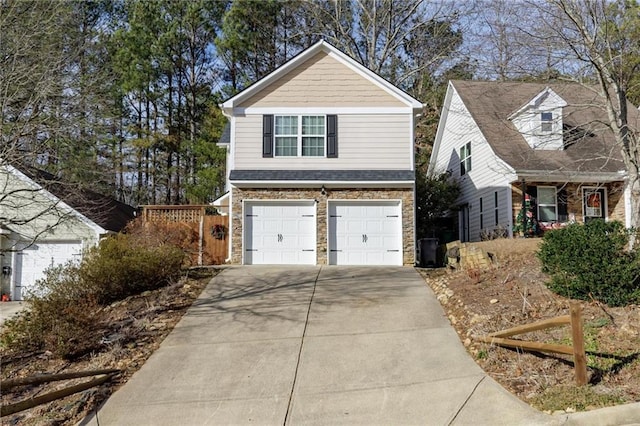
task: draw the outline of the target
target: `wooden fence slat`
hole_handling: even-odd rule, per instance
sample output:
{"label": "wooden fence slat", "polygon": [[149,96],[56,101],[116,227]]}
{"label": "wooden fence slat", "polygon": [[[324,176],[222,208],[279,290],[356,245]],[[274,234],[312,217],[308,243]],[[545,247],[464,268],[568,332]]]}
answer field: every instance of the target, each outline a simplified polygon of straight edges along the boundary
{"label": "wooden fence slat", "polygon": [[[193,230],[198,236],[198,243],[197,252],[190,253],[193,264],[200,265],[223,264],[229,255],[229,216],[207,215],[205,210],[212,206],[204,205],[148,205],[143,207],[143,217],[146,222],[171,222],[184,224]],[[212,236],[212,229],[224,229],[223,236],[218,232]]]}
{"label": "wooden fence slat", "polygon": [[[576,302],[570,302],[570,315],[560,316],[549,319],[515,327],[481,336],[474,336],[473,338],[478,341],[508,347],[534,351],[550,352],[571,355],[573,355],[576,380],[577,385],[580,386],[587,384],[587,374],[586,357],[584,345],[584,335],[580,304]],[[572,345],[569,346],[529,341],[511,339],[505,338],[507,337],[559,326],[570,324],[572,336]]]}
{"label": "wooden fence slat", "polygon": [[496,344],[502,346],[535,351],[552,352],[570,355],[573,355],[573,348],[570,346],[544,343],[540,342],[523,341],[519,340],[496,337],[484,336],[478,336],[473,338],[486,343]]}
{"label": "wooden fence slat", "polygon": [[488,334],[488,336],[495,337],[508,337],[529,332],[538,331],[543,329],[556,327],[570,324],[571,320],[570,315],[565,315],[529,324],[523,325],[500,331]]}
{"label": "wooden fence slat", "polygon": [[581,307],[579,303],[572,302],[570,306],[570,311],[572,335],[572,345],[574,361],[574,364],[577,386],[587,385],[587,380],[586,357],[584,344],[583,323],[581,313]]}

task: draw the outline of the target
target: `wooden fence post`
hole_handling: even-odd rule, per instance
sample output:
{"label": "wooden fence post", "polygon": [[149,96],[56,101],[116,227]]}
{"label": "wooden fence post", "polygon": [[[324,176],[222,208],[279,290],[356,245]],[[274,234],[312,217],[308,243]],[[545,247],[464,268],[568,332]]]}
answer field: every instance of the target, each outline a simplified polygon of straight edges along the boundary
{"label": "wooden fence post", "polygon": [[572,334],[572,343],[574,360],[574,364],[576,380],[578,386],[587,385],[586,353],[585,355],[583,323],[581,313],[581,308],[580,304],[576,302],[571,302],[570,307],[571,326]]}

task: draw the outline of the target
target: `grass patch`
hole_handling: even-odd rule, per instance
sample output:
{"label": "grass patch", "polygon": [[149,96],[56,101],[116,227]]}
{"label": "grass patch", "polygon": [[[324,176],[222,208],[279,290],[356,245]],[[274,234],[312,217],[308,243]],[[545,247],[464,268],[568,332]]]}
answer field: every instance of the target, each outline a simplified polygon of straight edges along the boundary
{"label": "grass patch", "polygon": [[560,410],[568,410],[583,411],[606,407],[624,403],[624,399],[614,394],[599,393],[590,386],[583,386],[579,387],[573,386],[558,386],[546,390],[540,395],[533,398],[530,402],[534,407],[544,411],[554,412]]}

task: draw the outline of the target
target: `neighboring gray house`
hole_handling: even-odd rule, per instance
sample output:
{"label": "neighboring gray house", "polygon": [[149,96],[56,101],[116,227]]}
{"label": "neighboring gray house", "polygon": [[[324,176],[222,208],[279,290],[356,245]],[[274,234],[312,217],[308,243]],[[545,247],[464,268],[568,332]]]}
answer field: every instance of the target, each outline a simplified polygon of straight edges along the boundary
{"label": "neighboring gray house", "polygon": [[46,172],[28,167],[16,167],[5,163],[0,165],[0,264],[2,268],[1,283],[2,294],[8,295],[12,300],[21,300],[26,291],[39,279],[43,277],[47,268],[80,258],[86,249],[96,245],[101,237],[111,232],[119,232],[135,215],[134,208],[102,195],[65,184]]}
{"label": "neighboring gray house", "polygon": [[[430,174],[450,170],[461,186],[457,212],[459,237],[462,241],[476,241],[498,229],[506,231],[510,236],[522,232],[521,215],[523,200],[528,207],[530,219],[539,231],[561,227],[570,222],[583,222],[596,218],[620,220],[630,226],[630,194],[626,184],[626,170],[612,132],[605,124],[608,120],[597,91],[578,84],[546,84],[503,82],[450,81],[448,88],[429,166]],[[630,107],[630,126],[640,127],[640,113]]]}
{"label": "neighboring gray house", "polygon": [[230,244],[228,262],[244,264],[312,264],[387,265],[413,264],[415,259],[414,212],[414,137],[415,115],[422,110],[422,104],[326,42],[320,41],[253,85],[223,103],[221,107],[230,122],[227,149],[228,193],[213,203],[230,216]]}

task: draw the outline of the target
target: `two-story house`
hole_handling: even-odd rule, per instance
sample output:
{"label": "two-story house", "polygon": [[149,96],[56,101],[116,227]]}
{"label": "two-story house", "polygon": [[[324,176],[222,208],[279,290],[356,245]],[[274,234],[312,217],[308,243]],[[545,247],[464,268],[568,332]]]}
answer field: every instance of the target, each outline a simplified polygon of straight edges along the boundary
{"label": "two-story house", "polygon": [[421,103],[326,42],[321,40],[270,74],[221,104],[222,110],[229,120],[227,151],[228,192],[214,203],[230,216],[229,262],[245,264],[405,265],[415,263],[414,214],[414,119],[423,107]]}
{"label": "two-story house", "polygon": [[[597,90],[578,84],[545,84],[505,82],[451,81],[448,87],[430,162],[429,173],[436,173],[449,170],[461,185],[461,194],[458,200],[458,230],[461,241],[476,241],[497,231],[509,235],[540,233],[547,229],[561,227],[570,222],[583,222],[596,218],[621,221],[630,226],[630,193],[626,185],[626,173],[620,149],[611,130],[607,126],[608,118]],[[630,107],[630,124],[638,128],[640,124],[640,113]]]}

